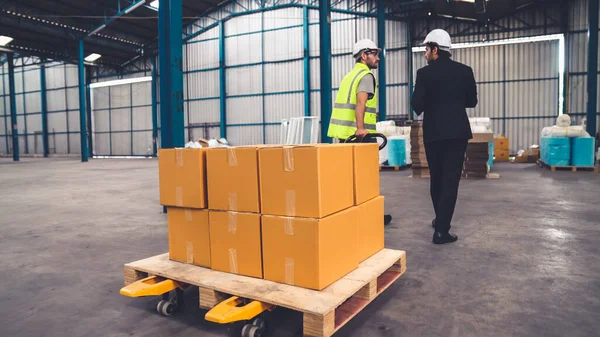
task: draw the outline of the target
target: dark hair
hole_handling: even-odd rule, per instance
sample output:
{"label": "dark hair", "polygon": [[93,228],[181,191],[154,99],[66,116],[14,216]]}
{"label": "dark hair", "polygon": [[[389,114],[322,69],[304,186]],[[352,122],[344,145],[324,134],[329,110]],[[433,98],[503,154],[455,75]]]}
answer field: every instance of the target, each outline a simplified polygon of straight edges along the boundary
{"label": "dark hair", "polygon": [[448,51],[442,50],[440,49],[438,44],[437,43],[429,42],[425,45],[428,46],[433,52],[434,48],[438,48],[438,56],[444,58],[450,58],[451,56],[451,55]]}

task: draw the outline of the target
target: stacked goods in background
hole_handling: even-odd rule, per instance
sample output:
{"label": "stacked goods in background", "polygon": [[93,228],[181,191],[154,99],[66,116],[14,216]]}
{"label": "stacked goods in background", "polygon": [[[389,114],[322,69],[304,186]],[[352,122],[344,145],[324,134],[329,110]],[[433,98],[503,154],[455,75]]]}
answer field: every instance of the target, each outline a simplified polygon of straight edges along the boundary
{"label": "stacked goods in background", "polygon": [[509,160],[509,148],[510,148],[509,144],[509,139],[500,134],[495,138],[494,139],[494,143],[493,147],[494,151],[494,161],[499,162],[508,162]]}
{"label": "stacked goods in background", "polygon": [[418,178],[430,178],[429,167],[427,161],[423,137],[423,126],[422,122],[414,122],[411,126],[411,134],[410,132],[411,140],[411,156],[413,177]]}
{"label": "stacked goods in background", "polygon": [[463,176],[467,177],[484,178],[486,177],[488,172],[489,166],[488,162],[489,160],[489,144],[484,142],[479,142],[475,143],[470,143],[468,144],[464,162]]}
{"label": "stacked goods in background", "polygon": [[159,151],[159,167],[161,203],[168,206],[169,244],[170,259],[226,272],[320,290],[333,283],[358,267],[359,263],[384,248],[383,197],[379,195],[378,144],[320,144],[301,146],[257,146],[202,149],[172,149]]}
{"label": "stacked goods in background", "polygon": [[571,120],[569,116],[564,114],[557,117],[556,125],[543,128],[541,140],[541,161],[550,166],[594,166],[595,139],[586,132],[584,125],[571,125]]}
{"label": "stacked goods in background", "polygon": [[[377,133],[380,133],[387,137],[388,141],[388,145],[386,147],[379,151],[379,162],[381,165],[396,166],[403,166],[411,164],[411,148],[410,135],[411,127],[401,126],[396,126],[395,121],[391,120],[378,122],[376,124],[376,129]],[[405,151],[397,147],[400,143],[392,144],[389,142],[397,139],[404,140]],[[379,146],[383,141],[383,139],[377,138]],[[397,145],[392,151],[392,145]],[[402,159],[402,155],[406,156],[404,160]]]}

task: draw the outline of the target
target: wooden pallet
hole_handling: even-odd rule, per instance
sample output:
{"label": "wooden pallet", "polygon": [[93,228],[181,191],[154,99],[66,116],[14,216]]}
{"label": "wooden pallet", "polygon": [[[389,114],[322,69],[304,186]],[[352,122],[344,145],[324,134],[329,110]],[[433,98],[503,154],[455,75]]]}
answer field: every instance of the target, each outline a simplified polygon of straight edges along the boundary
{"label": "wooden pallet", "polygon": [[[500,174],[498,173],[488,173],[485,178],[486,179],[498,179],[500,178]],[[469,177],[469,174],[463,174],[463,177],[466,178],[475,178],[473,177]]]}
{"label": "wooden pallet", "polygon": [[328,287],[321,291],[312,290],[255,278],[220,272],[205,268],[169,260],[168,253],[129,263],[124,266],[125,286],[149,275],[157,275],[184,283],[199,286],[200,308],[210,309],[230,295],[234,295],[283,307],[303,313],[303,335],[313,337],[329,337],[347,323],[403,274],[406,270],[406,252],[397,250],[384,249],[358,265],[359,267]]}
{"label": "wooden pallet", "polygon": [[599,167],[597,166],[553,166],[546,163],[540,160],[538,160],[537,165],[541,167],[545,167],[550,169],[551,171],[564,170],[575,172],[580,171],[593,171],[597,173],[599,172]]}
{"label": "wooden pallet", "polygon": [[411,167],[413,165],[409,164],[408,165],[400,166],[394,166],[384,165],[380,165],[380,171],[385,170],[391,170],[398,171],[406,169]]}

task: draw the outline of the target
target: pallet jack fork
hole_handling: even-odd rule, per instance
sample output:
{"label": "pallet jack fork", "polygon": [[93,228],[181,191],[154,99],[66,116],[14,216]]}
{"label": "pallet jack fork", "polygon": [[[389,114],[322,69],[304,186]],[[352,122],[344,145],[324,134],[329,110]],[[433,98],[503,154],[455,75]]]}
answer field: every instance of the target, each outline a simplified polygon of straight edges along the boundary
{"label": "pallet jack fork", "polygon": [[[230,329],[230,334],[245,337],[264,337],[267,327],[264,312],[275,310],[275,306],[254,300],[248,300],[236,296],[232,296],[218,304],[206,313],[205,320],[220,324],[226,324],[233,323]],[[134,298],[140,297],[157,296],[161,296],[164,298],[157,304],[157,310],[161,315],[169,316],[183,305],[183,290],[189,286],[183,283],[158,276],[150,276],[134,282],[124,287],[119,291],[121,295]],[[177,295],[171,298],[170,293],[175,290]]]}

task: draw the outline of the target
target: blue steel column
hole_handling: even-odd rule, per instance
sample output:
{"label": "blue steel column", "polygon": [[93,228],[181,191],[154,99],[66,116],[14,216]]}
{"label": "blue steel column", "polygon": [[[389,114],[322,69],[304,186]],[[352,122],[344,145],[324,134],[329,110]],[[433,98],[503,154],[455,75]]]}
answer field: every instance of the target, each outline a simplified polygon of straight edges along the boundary
{"label": "blue steel column", "polygon": [[41,105],[42,131],[42,136],[43,156],[47,158],[49,154],[48,133],[48,127],[47,104],[46,79],[45,64],[46,59],[42,59],[42,63],[40,67],[40,71]]}
{"label": "blue steel column", "polygon": [[377,0],[377,18],[378,36],[377,34],[378,41],[377,46],[382,49],[382,51],[379,56],[380,60],[378,69],[379,81],[379,95],[378,99],[379,103],[379,116],[378,120],[383,121],[386,119],[387,111],[387,90],[386,67],[386,32],[385,9],[384,0]]}
{"label": "blue steel column", "polygon": [[227,128],[226,115],[226,85],[225,52],[225,30],[224,21],[220,20],[219,23],[219,78],[220,88],[219,92],[220,102],[220,137],[226,138],[227,133],[226,126]]}
{"label": "blue steel column", "polygon": [[321,143],[330,143],[331,139],[327,135],[332,109],[332,82],[331,77],[332,73],[331,56],[331,5],[330,0],[319,0],[319,20],[320,42],[320,90],[321,112]]}
{"label": "blue steel column", "polygon": [[304,49],[304,116],[310,116],[311,112],[310,73],[310,61],[309,26],[309,22],[308,7],[303,7],[303,27]]}
{"label": "blue steel column", "polygon": [[161,147],[166,148],[183,147],[185,142],[184,125],[182,60],[182,0],[160,0],[159,5],[159,50],[161,110]]}
{"label": "blue steel column", "polygon": [[412,32],[413,26],[412,21],[407,21],[407,42],[406,59],[407,63],[408,85],[408,105],[409,119],[413,121],[414,114],[413,116],[413,111],[411,103],[413,92],[413,64],[412,41]]}
{"label": "blue steel column", "polygon": [[598,40],[599,18],[599,0],[589,0],[588,9],[588,61],[587,84],[587,92],[588,96],[587,109],[587,132],[594,138],[596,134],[597,106],[597,94],[598,60]]}
{"label": "blue steel column", "polygon": [[13,161],[19,161],[19,146],[18,129],[16,111],[16,98],[15,91],[14,70],[14,66],[13,53],[7,54],[8,62],[9,79],[10,103],[11,122],[12,130],[13,156]]}
{"label": "blue steel column", "polygon": [[152,111],[152,134],[153,152],[153,156],[157,155],[158,128],[158,124],[157,101],[157,85],[156,80],[157,76],[156,65],[156,57],[152,55],[151,60],[151,68],[152,80],[151,84],[152,88],[151,89]]}
{"label": "blue steel column", "polygon": [[86,163],[88,160],[87,132],[86,113],[86,96],[85,79],[84,56],[84,44],[83,40],[79,40],[79,56],[78,65],[79,91],[80,133],[81,161]]}

